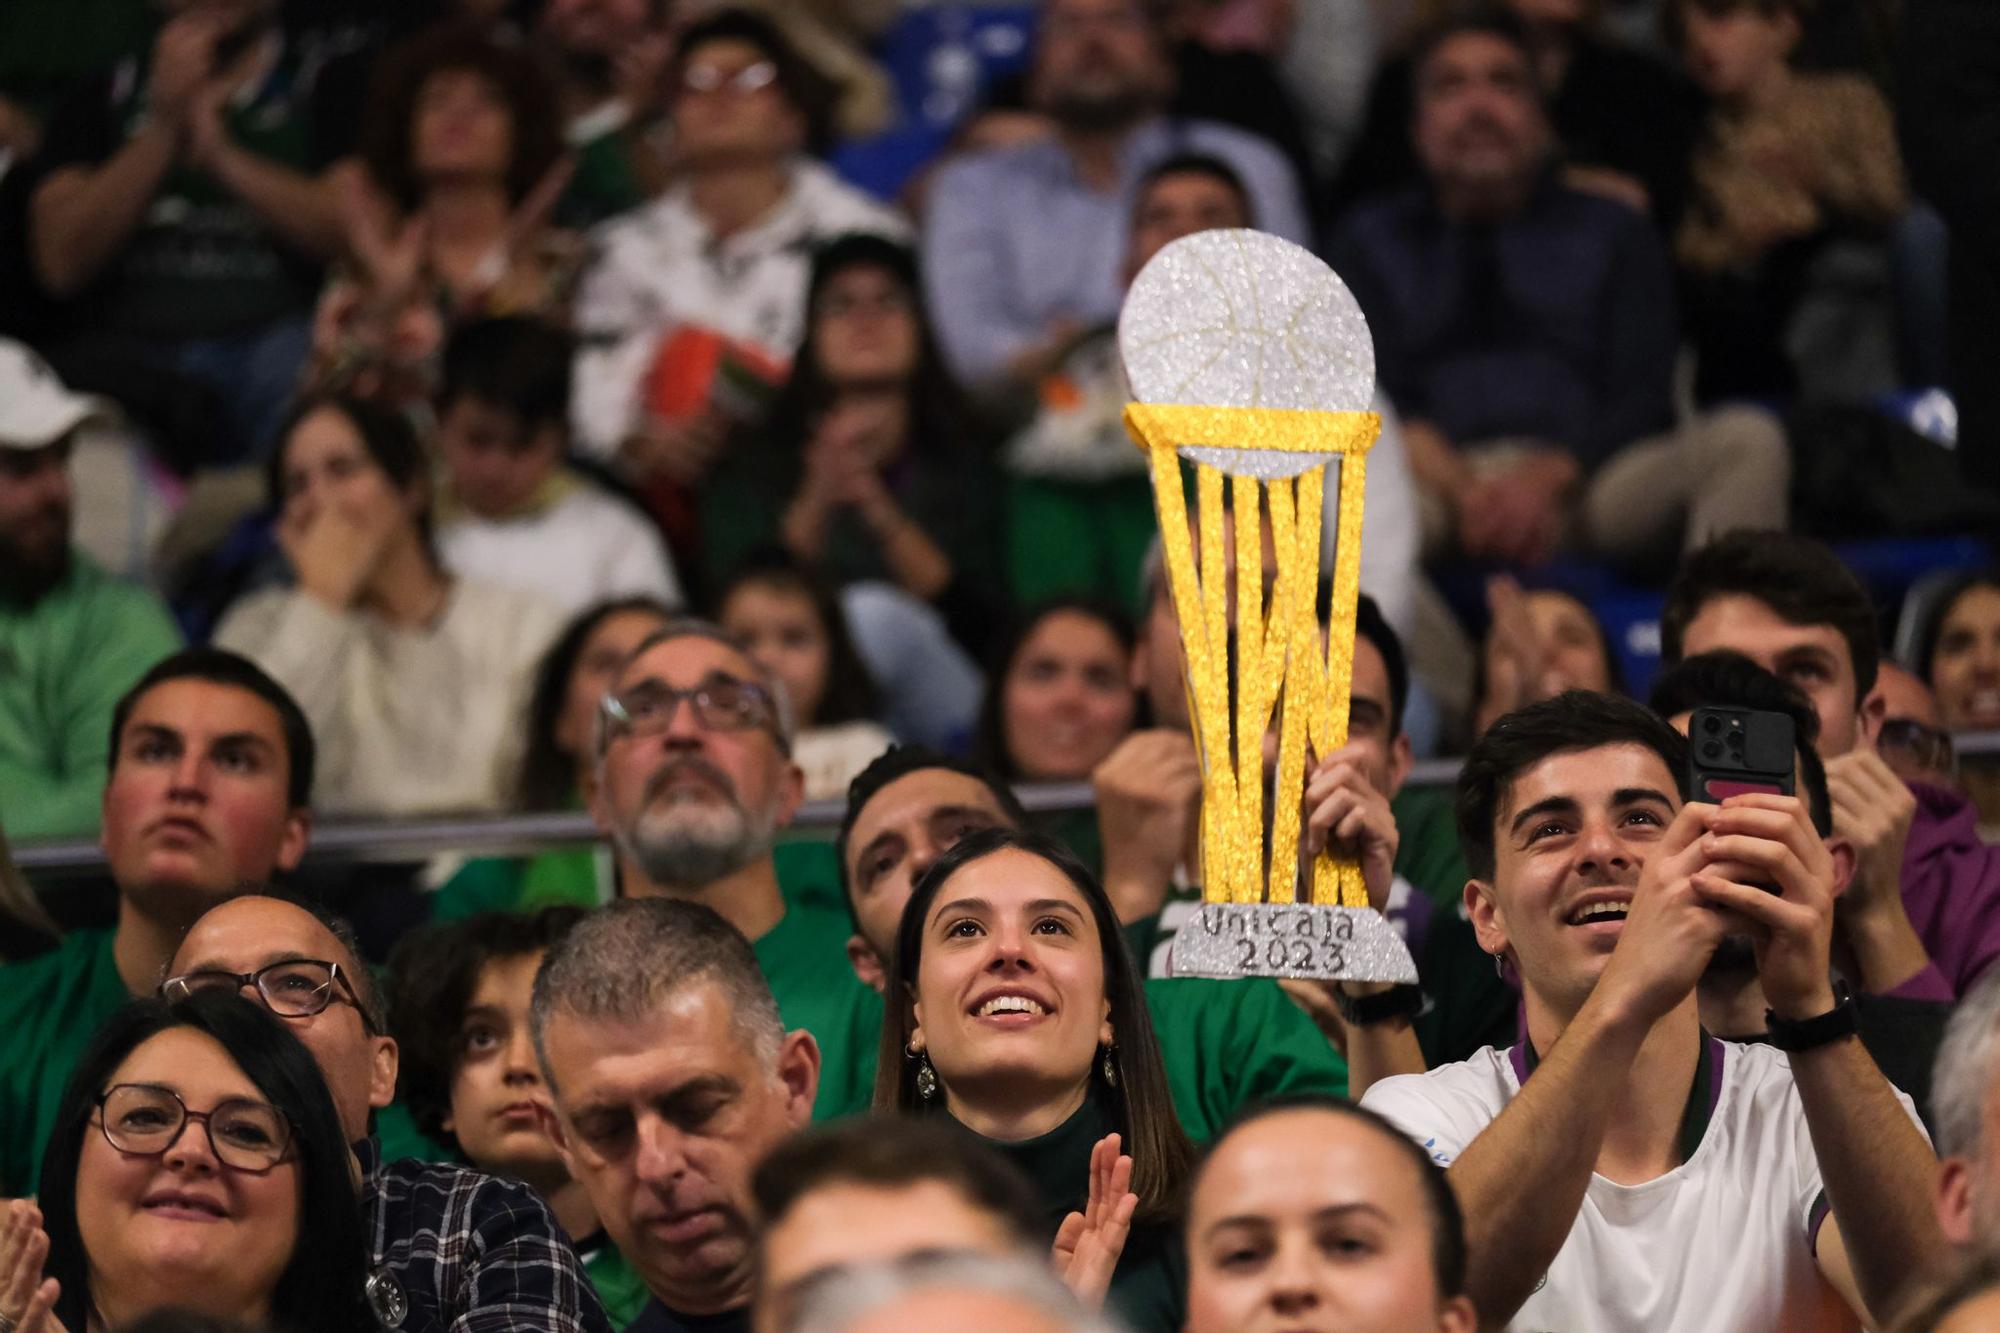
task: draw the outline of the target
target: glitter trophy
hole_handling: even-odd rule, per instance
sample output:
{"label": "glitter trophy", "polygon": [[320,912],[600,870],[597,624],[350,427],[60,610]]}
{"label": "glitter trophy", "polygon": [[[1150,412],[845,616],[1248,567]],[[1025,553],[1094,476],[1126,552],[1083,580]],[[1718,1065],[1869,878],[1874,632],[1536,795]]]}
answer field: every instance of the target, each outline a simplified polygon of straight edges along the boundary
{"label": "glitter trophy", "polygon": [[[1127,431],[1149,457],[1168,580],[1182,633],[1190,707],[1203,773],[1201,836],[1202,907],[1176,935],[1171,962],[1175,975],[1415,982],[1416,968],[1401,938],[1368,902],[1359,864],[1322,855],[1315,858],[1302,902],[1299,848],[1306,751],[1326,755],[1347,743],[1366,459],[1381,427],[1373,411],[1374,349],[1364,316],[1346,286],[1326,265],[1299,246],[1253,230],[1214,230],[1185,237],[1160,250],[1130,286],[1119,322],[1119,344],[1135,400],[1125,411]],[[1326,464],[1339,460],[1331,609],[1324,645],[1316,615]],[[1266,855],[1264,741],[1275,716],[1280,744]],[[1194,463],[1199,552],[1194,550],[1181,459]],[[1234,515],[1235,589],[1231,597],[1226,509]],[[1265,586],[1266,533],[1276,553],[1276,578]]]}

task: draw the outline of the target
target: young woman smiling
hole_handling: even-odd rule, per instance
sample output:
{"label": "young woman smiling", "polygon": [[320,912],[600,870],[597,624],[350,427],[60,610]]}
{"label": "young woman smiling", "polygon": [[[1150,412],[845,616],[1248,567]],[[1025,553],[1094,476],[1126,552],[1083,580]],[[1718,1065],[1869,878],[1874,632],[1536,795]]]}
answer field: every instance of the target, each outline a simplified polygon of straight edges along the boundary
{"label": "young woman smiling", "polygon": [[937,860],[916,886],[900,920],[877,1073],[876,1106],[917,1115],[940,1115],[994,1146],[1024,1171],[1042,1192],[1058,1267],[1085,1296],[1103,1291],[1083,1270],[1116,1260],[1108,1283],[1111,1303],[1136,1330],[1178,1330],[1184,1309],[1185,1260],[1176,1231],[1177,1200],[1193,1154],[1177,1118],[1136,968],[1123,944],[1114,911],[1101,886],[1061,846],[1037,834],[990,829],[969,835]]}

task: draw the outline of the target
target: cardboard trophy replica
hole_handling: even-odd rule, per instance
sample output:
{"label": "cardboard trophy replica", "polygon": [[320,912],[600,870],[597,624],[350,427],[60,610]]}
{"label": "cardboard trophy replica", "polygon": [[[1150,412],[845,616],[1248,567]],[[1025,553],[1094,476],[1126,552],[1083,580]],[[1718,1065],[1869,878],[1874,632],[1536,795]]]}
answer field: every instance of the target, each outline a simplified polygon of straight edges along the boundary
{"label": "cardboard trophy replica", "polygon": [[[1213,230],[1184,237],[1161,250],[1131,284],[1119,321],[1119,344],[1135,400],[1124,413],[1128,432],[1149,458],[1169,583],[1185,649],[1190,706],[1203,772],[1201,839],[1203,905],[1175,937],[1171,969],[1177,975],[1415,982],[1416,968],[1401,938],[1368,902],[1359,864],[1322,855],[1302,874],[1299,853],[1306,752],[1328,754],[1347,742],[1366,461],[1381,424],[1373,411],[1374,348],[1361,308],[1333,270],[1299,246],[1253,230]],[[1323,645],[1316,615],[1327,463],[1337,460],[1337,522],[1328,631]],[[1280,744],[1267,859],[1263,740],[1275,716]],[[1199,551],[1190,527],[1181,459],[1194,463]],[[1227,567],[1225,507],[1234,514],[1234,619]],[[1276,552],[1277,578],[1266,594],[1263,552],[1267,529]]]}

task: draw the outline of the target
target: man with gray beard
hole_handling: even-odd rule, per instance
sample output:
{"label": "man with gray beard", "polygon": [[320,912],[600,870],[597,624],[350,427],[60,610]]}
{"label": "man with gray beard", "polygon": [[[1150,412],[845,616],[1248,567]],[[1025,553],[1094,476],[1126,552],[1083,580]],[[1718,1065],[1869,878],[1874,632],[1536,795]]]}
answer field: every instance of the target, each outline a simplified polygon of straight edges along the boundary
{"label": "man with gray beard", "polygon": [[845,916],[803,901],[787,901],[780,888],[773,850],[778,832],[789,825],[803,799],[803,775],[791,757],[791,717],[778,680],[756,665],[733,638],[709,622],[678,618],[642,642],[621,669],[600,709],[593,816],[615,846],[622,897],[673,897],[710,907],[750,940],[788,1029],[805,1029],[816,1039],[824,1060],[813,1112],[819,1119],[866,1109],[872,1092],[874,1046],[881,1029],[881,1000],[854,977],[844,951],[850,928]]}

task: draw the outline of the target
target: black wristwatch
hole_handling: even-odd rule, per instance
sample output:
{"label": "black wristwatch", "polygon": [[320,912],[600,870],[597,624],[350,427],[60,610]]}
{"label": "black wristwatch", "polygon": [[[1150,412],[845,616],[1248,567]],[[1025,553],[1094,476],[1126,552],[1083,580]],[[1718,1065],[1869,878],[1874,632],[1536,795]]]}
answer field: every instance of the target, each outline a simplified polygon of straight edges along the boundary
{"label": "black wristwatch", "polygon": [[1789,1053],[1808,1051],[1856,1034],[1858,1030],[1858,1012],[1852,993],[1845,982],[1836,981],[1834,985],[1835,1005],[1830,1011],[1812,1018],[1796,1021],[1783,1020],[1768,1008],[1766,1016],[1769,1045]]}
{"label": "black wristwatch", "polygon": [[1401,982],[1382,992],[1358,997],[1351,996],[1338,986],[1334,988],[1335,1004],[1344,1022],[1352,1026],[1371,1026],[1397,1018],[1414,1019],[1424,1008],[1425,1000],[1421,986]]}

